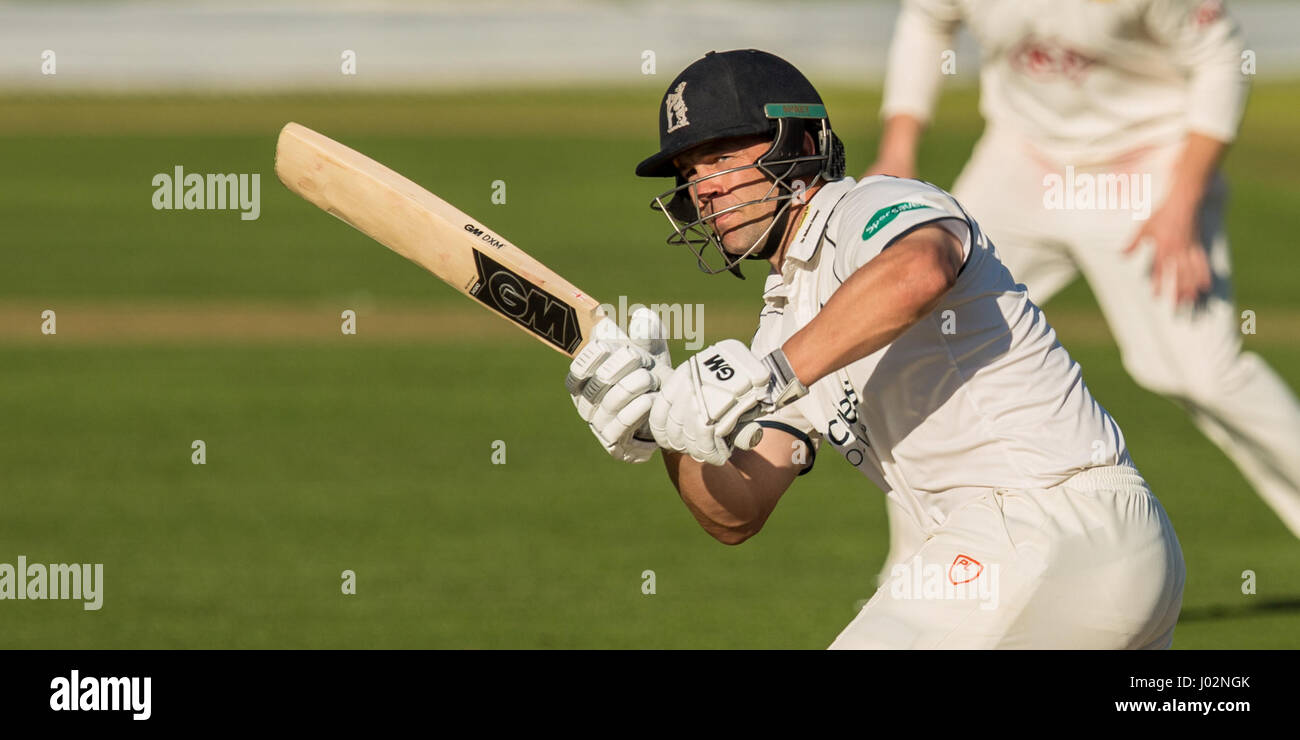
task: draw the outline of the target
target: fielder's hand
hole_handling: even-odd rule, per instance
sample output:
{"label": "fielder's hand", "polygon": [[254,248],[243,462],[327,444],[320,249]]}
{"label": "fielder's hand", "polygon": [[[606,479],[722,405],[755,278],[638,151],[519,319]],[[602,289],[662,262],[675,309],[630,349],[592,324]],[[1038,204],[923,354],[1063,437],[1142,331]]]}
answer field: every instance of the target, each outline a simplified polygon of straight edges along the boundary
{"label": "fielder's hand", "polygon": [[1207,252],[1197,234],[1198,221],[1195,205],[1185,206],[1181,203],[1166,203],[1153,213],[1123,253],[1130,256],[1152,245],[1153,253],[1150,274],[1153,295],[1159,296],[1167,286],[1171,286],[1175,305],[1195,304],[1212,290],[1213,276]]}
{"label": "fielder's hand", "polygon": [[[726,465],[735,447],[751,448],[757,441],[758,426],[749,424],[754,419],[806,394],[808,390],[796,379],[779,350],[764,358],[757,357],[741,342],[729,338],[698,353],[676,370],[655,398],[650,416],[650,427],[660,447],[688,454],[697,461],[715,465]],[[734,440],[729,438],[739,428]]]}
{"label": "fielder's hand", "polygon": [[658,447],[646,424],[653,402],[653,394],[672,373],[669,351],[657,314],[643,308],[632,314],[628,335],[624,334],[612,320],[606,318],[596,326],[593,340],[573,359],[565,384],[581,418],[586,421],[593,434],[610,455],[621,461],[637,463],[648,461]]}

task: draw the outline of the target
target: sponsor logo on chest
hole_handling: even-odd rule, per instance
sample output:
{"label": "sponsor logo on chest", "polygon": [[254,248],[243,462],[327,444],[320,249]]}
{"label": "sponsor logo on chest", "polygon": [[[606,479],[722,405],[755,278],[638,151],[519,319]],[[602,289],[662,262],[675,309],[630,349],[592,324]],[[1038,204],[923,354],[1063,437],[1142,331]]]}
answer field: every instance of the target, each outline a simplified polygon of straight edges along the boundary
{"label": "sponsor logo on chest", "polygon": [[858,411],[860,400],[852,383],[842,372],[839,377],[841,386],[837,394],[833,397],[833,414],[829,416],[824,436],[853,466],[860,467],[866,460],[866,453],[870,446],[866,426]]}

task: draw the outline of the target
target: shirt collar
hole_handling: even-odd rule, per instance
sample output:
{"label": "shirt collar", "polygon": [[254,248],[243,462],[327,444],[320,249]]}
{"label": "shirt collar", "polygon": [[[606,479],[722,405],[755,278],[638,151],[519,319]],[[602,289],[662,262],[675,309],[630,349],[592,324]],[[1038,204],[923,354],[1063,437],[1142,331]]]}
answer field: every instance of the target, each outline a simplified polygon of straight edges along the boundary
{"label": "shirt collar", "polygon": [[812,198],[802,215],[795,237],[784,257],[781,272],[771,271],[766,277],[763,296],[765,303],[774,308],[783,308],[789,299],[790,283],[796,270],[804,267],[816,254],[828,221],[836,205],[856,184],[852,177],[846,177],[840,180],[823,185]]}
{"label": "shirt collar", "polygon": [[766,276],[763,298],[766,304],[775,308],[782,308],[789,299],[789,286],[785,281],[780,273],[772,271]]}
{"label": "shirt collar", "polygon": [[852,177],[845,177],[839,180],[827,183],[820,188],[805,208],[796,232],[795,238],[787,250],[783,260],[781,272],[782,276],[788,276],[794,268],[806,265],[815,255],[820,245],[826,225],[836,205],[857,184]]}

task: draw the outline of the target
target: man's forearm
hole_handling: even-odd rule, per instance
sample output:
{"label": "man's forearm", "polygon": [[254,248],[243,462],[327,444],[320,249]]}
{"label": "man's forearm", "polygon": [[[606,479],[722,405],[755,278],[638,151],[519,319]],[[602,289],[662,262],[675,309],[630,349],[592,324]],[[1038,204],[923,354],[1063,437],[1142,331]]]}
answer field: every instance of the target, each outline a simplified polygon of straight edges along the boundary
{"label": "man's forearm", "polygon": [[955,281],[961,264],[961,245],[957,238],[939,227],[932,227],[924,234],[917,233],[889,248],[852,274],[836,291],[817,316],[785,343],[782,349],[800,381],[809,386],[823,377],[885,347],[935,308],[943,295]]}
{"label": "man's forearm", "polygon": [[701,526],[712,536],[726,544],[738,544],[759,530],[792,478],[792,473],[778,469],[755,452],[737,450],[726,465],[718,466],[701,463],[682,453],[662,449],[667,472],[683,501]]}
{"label": "man's forearm", "polygon": [[1189,133],[1182,150],[1172,170],[1170,186],[1163,204],[1177,208],[1195,210],[1203,199],[1212,177],[1227,147],[1223,142],[1200,133]]}
{"label": "man's forearm", "polygon": [[878,155],[878,164],[901,166],[910,171],[914,171],[916,158],[924,125],[920,119],[908,114],[900,114],[889,117],[884,123]]}

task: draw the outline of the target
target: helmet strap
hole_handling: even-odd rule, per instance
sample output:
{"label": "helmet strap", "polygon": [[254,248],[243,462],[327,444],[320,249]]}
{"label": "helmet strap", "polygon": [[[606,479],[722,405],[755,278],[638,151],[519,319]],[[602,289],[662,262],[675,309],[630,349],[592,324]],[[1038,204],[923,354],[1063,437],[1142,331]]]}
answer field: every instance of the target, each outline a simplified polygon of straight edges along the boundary
{"label": "helmet strap", "polygon": [[770,259],[776,252],[783,240],[789,223],[789,202],[786,202],[780,209],[773,226],[765,238],[763,246],[748,256],[749,259],[764,260]]}

